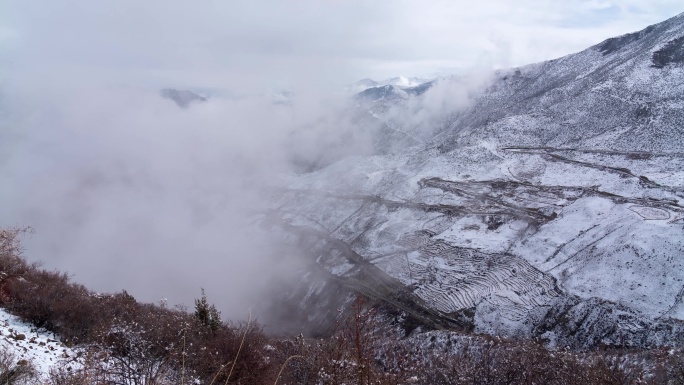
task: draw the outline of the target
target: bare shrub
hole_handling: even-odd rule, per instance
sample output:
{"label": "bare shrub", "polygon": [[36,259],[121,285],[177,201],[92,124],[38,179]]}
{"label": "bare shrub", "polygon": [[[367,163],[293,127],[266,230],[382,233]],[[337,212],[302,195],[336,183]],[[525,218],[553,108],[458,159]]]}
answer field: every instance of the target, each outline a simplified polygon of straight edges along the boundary
{"label": "bare shrub", "polygon": [[[36,325],[58,333],[67,344],[77,345],[87,353],[82,367],[60,367],[53,370],[48,380],[51,385],[70,385],[189,384],[197,382],[207,384],[356,384],[369,385],[414,384],[446,385],[515,384],[583,385],[588,384],[684,384],[684,356],[680,349],[626,350],[582,352],[548,350],[541,343],[530,341],[513,341],[493,337],[456,335],[459,342],[454,346],[450,337],[438,343],[404,339],[402,334],[392,332],[389,319],[359,297],[346,312],[342,312],[336,328],[328,338],[311,340],[301,336],[293,339],[275,340],[265,335],[258,323],[229,324],[220,321],[220,315],[203,294],[196,302],[195,313],[138,302],[126,292],[103,295],[93,293],[81,285],[71,283],[65,273],[45,271],[23,259],[18,238],[25,229],[0,230],[0,302],[18,316]],[[1,356],[0,351],[0,383],[30,383],[34,378],[29,364]]]}
{"label": "bare shrub", "polygon": [[285,383],[310,384],[356,384],[371,385],[398,384],[406,377],[403,368],[383,366],[378,359],[378,352],[384,350],[387,341],[383,340],[383,335],[378,324],[379,320],[375,308],[367,307],[363,298],[359,296],[339,322],[335,332],[328,338],[316,340],[308,340],[301,336],[293,340],[278,341],[273,349],[279,356],[278,361],[285,363],[278,379]]}
{"label": "bare shrub", "polygon": [[37,382],[37,373],[30,361],[17,359],[15,355],[10,351],[4,348],[0,348],[0,384],[32,384]]}
{"label": "bare shrub", "polygon": [[0,228],[0,270],[9,273],[13,273],[12,268],[13,265],[6,259],[13,259],[21,265],[25,262],[19,258],[21,257],[22,251],[20,239],[21,235],[28,233],[33,233],[33,230],[29,227],[23,228],[16,227],[12,228]]}
{"label": "bare shrub", "polygon": [[526,385],[537,384],[578,385],[595,384],[610,385],[643,383],[644,373],[639,367],[628,365],[618,357],[600,352],[582,353],[567,351],[550,351],[540,344],[535,342],[494,339],[473,339],[466,342],[460,351],[454,352],[427,354],[423,355],[419,367],[426,368],[418,383],[441,385],[492,385],[515,384]]}
{"label": "bare shrub", "polygon": [[271,384],[277,370],[275,361],[269,359],[267,348],[269,340],[264,334],[261,326],[255,322],[230,326],[223,323],[213,331],[205,329],[195,328],[188,335],[188,341],[193,342],[187,353],[186,365],[194,370],[197,377],[208,379],[222,385],[228,380],[232,383]]}
{"label": "bare shrub", "polygon": [[52,385],[103,385],[108,383],[105,373],[102,369],[103,363],[97,355],[88,352],[80,365],[75,365],[72,363],[62,363],[51,368],[47,380],[47,384]]}
{"label": "bare shrub", "polygon": [[673,349],[663,348],[655,351],[653,358],[655,362],[654,369],[652,374],[645,383],[660,384],[684,384],[684,351],[681,349]]}
{"label": "bare shrub", "polygon": [[42,327],[59,334],[64,342],[70,345],[91,341],[95,330],[99,325],[111,322],[111,314],[113,301],[103,297],[98,297],[81,285],[70,283],[67,275],[63,273],[46,271],[31,267],[20,279],[12,280],[6,284],[6,293],[9,299],[8,308],[16,315],[38,327]]}
{"label": "bare shrub", "polygon": [[21,256],[22,249],[20,242],[20,238],[23,234],[32,232],[31,228],[12,228],[6,229],[0,228],[0,304],[7,304],[9,300],[7,285],[10,281],[22,275],[32,267]]}

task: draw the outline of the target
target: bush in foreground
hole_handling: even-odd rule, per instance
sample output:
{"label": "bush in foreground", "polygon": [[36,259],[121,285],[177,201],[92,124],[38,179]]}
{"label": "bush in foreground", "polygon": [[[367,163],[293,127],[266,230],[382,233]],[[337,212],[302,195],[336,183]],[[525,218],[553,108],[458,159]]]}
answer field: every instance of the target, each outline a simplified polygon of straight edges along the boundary
{"label": "bush in foreground", "polygon": [[[53,385],[113,384],[308,384],[323,385],[350,384],[373,385],[409,384],[451,385],[510,384],[558,384],[571,385],[604,384],[684,384],[684,360],[681,350],[605,351],[597,352],[550,351],[538,343],[434,331],[407,338],[392,324],[393,320],[359,297],[341,317],[335,330],[328,338],[312,340],[301,336],[289,339],[271,338],[263,333],[260,325],[254,322],[235,324],[222,322],[219,314],[203,292],[192,313],[159,305],[139,303],[126,292],[104,295],[95,294],[83,286],[71,282],[66,274],[43,269],[22,259],[18,238],[25,229],[0,230],[0,304],[25,320],[59,334],[65,343],[80,347],[85,353],[82,368],[54,368],[47,382]],[[34,383],[38,381],[29,363],[3,359],[0,351],[0,383]]]}

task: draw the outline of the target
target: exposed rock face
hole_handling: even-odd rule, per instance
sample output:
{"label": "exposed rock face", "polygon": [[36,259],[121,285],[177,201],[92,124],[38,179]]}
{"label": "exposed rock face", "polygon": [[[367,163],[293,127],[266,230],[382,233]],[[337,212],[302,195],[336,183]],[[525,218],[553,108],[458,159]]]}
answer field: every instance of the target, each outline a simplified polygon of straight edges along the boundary
{"label": "exposed rock face", "polygon": [[674,63],[684,63],[684,36],[667,42],[663,47],[663,48],[653,53],[652,58],[653,66],[657,68],[663,68],[669,64]]}
{"label": "exposed rock face", "polygon": [[[609,40],[571,56],[496,73],[485,88],[472,93],[471,104],[444,113],[429,131],[406,116],[412,101],[429,100],[433,82],[415,92],[388,86],[369,88],[357,97],[360,107],[389,130],[403,134],[377,137],[381,155],[348,158],[310,173],[292,178],[264,221],[281,230],[288,238],[310,252],[317,266],[348,291],[340,302],[356,291],[389,304],[434,328],[457,328],[513,336],[546,338],[551,343],[577,347],[657,345],[684,341],[684,69],[684,14],[644,30]],[[303,300],[299,303],[302,309],[316,308],[316,302]]]}
{"label": "exposed rock face", "polygon": [[162,97],[169,99],[175,102],[179,107],[184,108],[189,107],[191,103],[198,102],[203,102],[207,100],[207,98],[188,90],[166,89],[162,89],[160,93]]}

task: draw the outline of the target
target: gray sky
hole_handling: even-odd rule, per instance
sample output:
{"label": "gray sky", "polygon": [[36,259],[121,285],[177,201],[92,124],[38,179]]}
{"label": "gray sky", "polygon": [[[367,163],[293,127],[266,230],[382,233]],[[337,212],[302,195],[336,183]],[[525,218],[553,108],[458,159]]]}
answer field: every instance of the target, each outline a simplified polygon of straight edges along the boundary
{"label": "gray sky", "polygon": [[638,30],[684,11],[680,0],[573,0],[493,0],[471,1],[413,0],[285,0],[182,1],[178,0],[0,0],[0,51],[4,64],[33,78],[77,77],[92,82],[113,82],[190,87],[247,88],[255,86],[287,86],[304,80],[338,84],[368,77],[380,79],[398,75],[425,76],[467,71],[475,67],[509,67],[554,58],[583,49],[606,38]]}

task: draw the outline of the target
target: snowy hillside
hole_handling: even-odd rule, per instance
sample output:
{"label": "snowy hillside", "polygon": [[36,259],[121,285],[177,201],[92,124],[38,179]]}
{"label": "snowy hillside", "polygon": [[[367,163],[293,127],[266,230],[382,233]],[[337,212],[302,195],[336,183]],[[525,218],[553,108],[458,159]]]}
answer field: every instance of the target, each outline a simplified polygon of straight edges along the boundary
{"label": "snowy hillside", "polygon": [[385,150],[374,156],[349,157],[315,172],[292,177],[263,222],[282,232],[284,237],[307,247],[318,266],[329,274],[328,278],[303,279],[306,296],[291,295],[304,309],[316,309],[317,303],[341,301],[329,282],[386,302],[435,328],[455,327],[493,334],[545,338],[549,343],[586,347],[601,345],[654,345],[684,340],[684,45],[684,14],[636,33],[611,39],[574,55],[493,74],[482,86],[464,90],[469,102],[455,105],[444,102],[424,116],[428,101],[455,96],[466,83],[436,81],[418,92],[390,85],[371,87],[357,95],[358,108],[396,134],[376,138]]}
{"label": "snowy hillside", "polygon": [[32,325],[22,321],[0,308],[0,331],[2,335],[0,339],[0,349],[14,357],[15,362],[26,361],[32,365],[42,379],[46,379],[51,370],[71,366],[75,368],[82,366],[80,355],[74,350],[62,344],[56,336],[42,329],[38,329]]}

